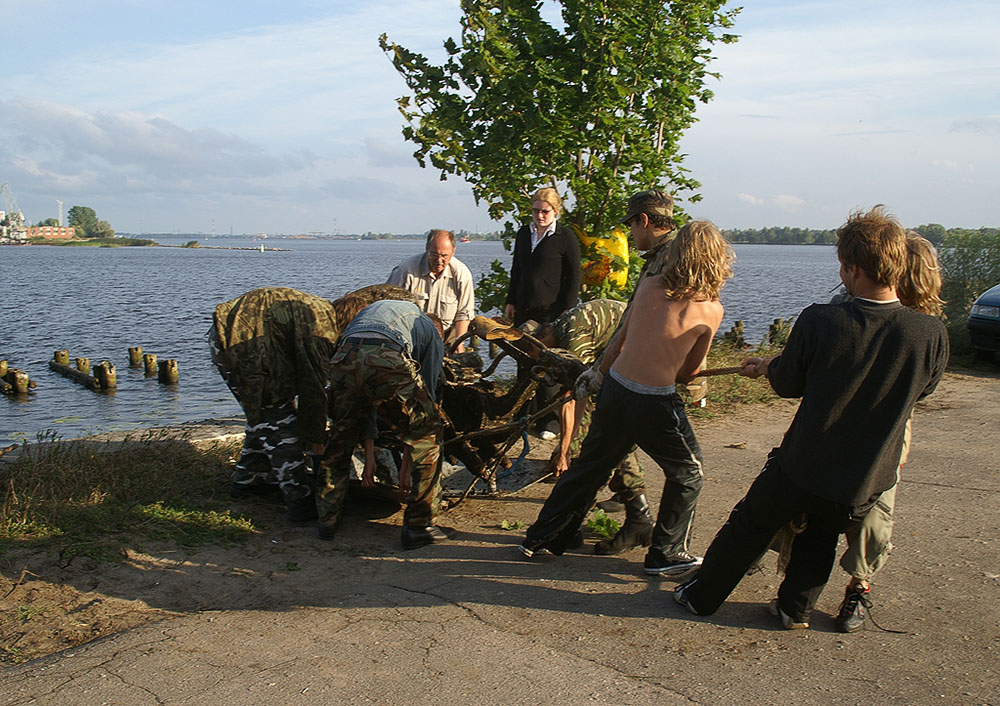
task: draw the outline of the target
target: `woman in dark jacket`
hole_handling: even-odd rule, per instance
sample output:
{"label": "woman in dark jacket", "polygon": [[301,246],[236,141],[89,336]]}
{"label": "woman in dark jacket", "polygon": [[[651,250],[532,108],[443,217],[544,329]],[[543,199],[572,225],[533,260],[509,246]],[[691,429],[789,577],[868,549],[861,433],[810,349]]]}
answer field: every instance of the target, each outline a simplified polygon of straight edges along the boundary
{"label": "woman in dark jacket", "polygon": [[577,304],[580,285],[580,254],[578,240],[572,230],[559,224],[557,220],[562,210],[562,201],[554,188],[542,188],[533,196],[532,221],[520,229],[516,235],[505,313],[517,326],[530,318],[542,323],[554,321],[561,313]]}

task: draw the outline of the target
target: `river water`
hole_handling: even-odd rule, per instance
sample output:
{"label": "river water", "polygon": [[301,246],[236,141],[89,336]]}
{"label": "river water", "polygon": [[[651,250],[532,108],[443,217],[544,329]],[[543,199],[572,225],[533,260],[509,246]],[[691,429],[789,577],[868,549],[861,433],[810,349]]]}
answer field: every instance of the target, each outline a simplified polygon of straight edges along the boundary
{"label": "river water", "polygon": [[[207,350],[206,336],[215,305],[260,286],[288,286],[332,299],[363,286],[384,281],[394,264],[424,247],[420,240],[375,241],[220,238],[201,239],[201,248],[157,247],[109,248],[30,246],[0,248],[0,356],[13,367],[25,369],[38,386],[28,398],[0,396],[0,446],[51,430],[65,439],[100,431],[130,430],[190,421],[239,415],[241,411],[212,365]],[[829,290],[840,281],[833,246],[736,245],[735,276],[722,291],[726,314],[722,330],[743,319],[748,342],[759,342],[773,318],[793,316],[810,303],[829,300]],[[108,359],[117,367],[119,389],[110,393],[94,393],[48,369],[54,350],[68,348],[71,357],[89,357],[94,365]],[[128,347],[179,361],[180,383],[168,387],[128,366]],[[460,243],[457,254],[478,279],[496,258],[509,267],[510,257],[500,242]],[[157,237],[163,245],[181,245],[192,236]],[[282,250],[258,251],[261,244]]]}

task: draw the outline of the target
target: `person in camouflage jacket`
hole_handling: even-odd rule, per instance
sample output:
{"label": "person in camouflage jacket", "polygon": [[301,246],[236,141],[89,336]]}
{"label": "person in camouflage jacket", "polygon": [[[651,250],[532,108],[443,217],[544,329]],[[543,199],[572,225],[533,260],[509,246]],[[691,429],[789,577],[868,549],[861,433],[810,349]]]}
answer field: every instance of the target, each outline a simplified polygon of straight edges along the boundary
{"label": "person in camouflage jacket", "polygon": [[[402,529],[402,548],[411,549],[452,538],[453,530],[432,524],[440,503],[441,444],[443,439],[443,423],[436,404],[436,389],[442,369],[444,350],[440,320],[422,312],[412,301],[377,301],[360,312],[346,329],[330,364],[329,415],[331,421],[329,440],[317,482],[318,534],[321,539],[333,539],[343,511],[353,452],[359,442],[374,439],[376,426],[390,429],[405,447],[400,474],[400,487],[408,494]],[[366,463],[361,485],[373,486],[373,467]]]}
{"label": "person in camouflage jacket", "polygon": [[230,491],[233,498],[267,490],[275,480],[283,493],[291,521],[306,521],[317,516],[304,452],[321,453],[326,442],[326,385],[330,359],[343,326],[370,301],[363,296],[348,296],[334,302],[287,287],[258,288],[217,306],[209,335],[212,360],[246,415],[245,439]]}

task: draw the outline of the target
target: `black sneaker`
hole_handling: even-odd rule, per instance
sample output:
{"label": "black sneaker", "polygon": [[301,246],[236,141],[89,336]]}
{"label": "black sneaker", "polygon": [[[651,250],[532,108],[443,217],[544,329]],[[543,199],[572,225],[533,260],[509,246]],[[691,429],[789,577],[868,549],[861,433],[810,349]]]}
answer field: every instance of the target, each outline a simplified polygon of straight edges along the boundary
{"label": "black sneaker", "polygon": [[335,539],[336,527],[329,526],[320,524],[317,529],[317,535],[319,539],[327,541]]}
{"label": "black sneaker", "polygon": [[835,623],[836,629],[843,633],[850,633],[861,629],[865,623],[868,610],[873,605],[868,597],[871,592],[870,587],[864,588],[857,586],[852,590],[848,588],[845,592],[845,597],[840,607]]}
{"label": "black sneaker", "polygon": [[305,497],[292,501],[287,504],[287,517],[290,522],[304,522],[317,519],[318,516],[315,499],[311,493]]}
{"label": "black sneaker", "polygon": [[[537,556],[552,554],[552,551],[536,540],[530,540],[526,539],[522,544],[518,546],[518,551],[522,554],[522,558],[529,560]],[[581,528],[573,535],[566,548],[569,549],[578,549],[584,545],[584,536],[583,529]]]}
{"label": "black sneaker", "polygon": [[681,552],[669,557],[665,556],[659,549],[651,548],[647,553],[644,562],[644,572],[648,575],[681,578],[686,576],[700,567],[702,562],[702,557],[692,555],[686,552]]}
{"label": "black sneaker", "polygon": [[545,547],[527,540],[517,547],[523,559],[530,560],[538,556],[551,554],[551,552]]}
{"label": "black sneaker", "polygon": [[401,539],[403,548],[405,550],[415,549],[430,544],[446,541],[455,537],[457,533],[454,529],[446,527],[433,525],[429,525],[422,527],[412,527],[405,524],[402,529]]}
{"label": "black sneaker", "polygon": [[693,605],[690,602],[685,594],[685,590],[690,583],[689,582],[677,587],[674,591],[674,598],[676,602],[686,608],[691,613],[695,615],[700,615]]}
{"label": "black sneaker", "polygon": [[771,614],[780,619],[784,628],[789,630],[802,629],[807,629],[809,625],[808,621],[797,621],[783,611],[779,604],[779,600],[776,598],[769,601],[768,609]]}

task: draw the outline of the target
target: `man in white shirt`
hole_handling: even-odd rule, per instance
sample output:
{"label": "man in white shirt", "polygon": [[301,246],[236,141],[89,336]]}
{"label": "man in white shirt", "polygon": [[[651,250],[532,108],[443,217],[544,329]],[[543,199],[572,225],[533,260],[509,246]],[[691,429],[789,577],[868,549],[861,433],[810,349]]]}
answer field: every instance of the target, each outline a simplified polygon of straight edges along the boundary
{"label": "man in white shirt", "polygon": [[[446,343],[450,343],[467,333],[470,322],[475,315],[474,285],[471,273],[467,266],[455,257],[455,235],[448,230],[434,229],[429,232],[424,253],[408,258],[395,267],[386,283],[402,287],[418,296],[416,303],[423,311],[439,317],[444,325]],[[459,346],[456,352],[464,352],[464,346]]]}

